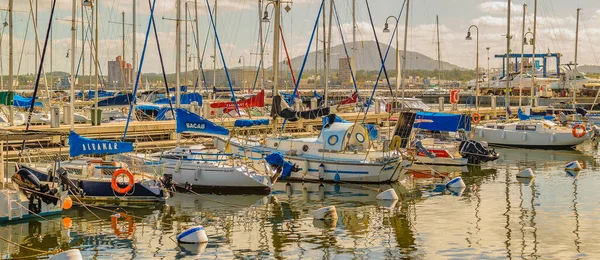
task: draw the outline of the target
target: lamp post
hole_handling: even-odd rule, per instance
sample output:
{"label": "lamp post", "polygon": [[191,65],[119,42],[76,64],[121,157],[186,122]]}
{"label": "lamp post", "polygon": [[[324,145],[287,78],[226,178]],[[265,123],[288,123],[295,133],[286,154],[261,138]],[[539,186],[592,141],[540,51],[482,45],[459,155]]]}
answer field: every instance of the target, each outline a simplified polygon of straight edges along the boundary
{"label": "lamp post", "polygon": [[[401,81],[400,63],[399,58],[399,43],[398,30],[398,26],[396,26],[395,34],[396,42],[395,40],[396,48],[396,55],[395,53],[396,59],[396,92],[398,92]],[[396,21],[396,25],[399,21],[395,16],[388,16],[386,19],[384,26],[383,32],[386,33],[390,33],[388,19],[392,18]]]}
{"label": "lamp post", "polygon": [[[273,0],[267,0],[268,2],[265,6],[262,21],[266,23],[270,22],[269,15],[267,9],[268,5],[273,4],[274,8],[274,12],[273,39],[273,62],[272,66],[273,80],[273,96],[279,96],[278,88],[279,72],[279,50],[280,38],[281,38],[279,29],[280,25],[281,15],[281,3],[291,3],[291,1]],[[284,9],[288,12],[292,9],[288,4]]]}
{"label": "lamp post", "polygon": [[[479,96],[479,30],[477,26],[475,25],[471,25],[468,29],[467,35],[465,39],[468,40],[472,40],[471,33],[471,28],[475,28],[477,32],[476,33],[476,97],[475,101],[477,111],[479,108],[479,104],[478,100]],[[489,63],[489,53],[488,55],[488,65]]]}
{"label": "lamp post", "polygon": [[245,63],[245,57],[242,55],[241,55],[238,60],[238,64],[242,64],[241,73],[241,77],[242,89],[245,89],[244,73]]}
{"label": "lamp post", "polygon": [[[527,35],[531,35],[532,37],[530,40],[530,43],[533,44],[533,34],[531,31],[529,31],[523,34],[522,51],[522,59],[523,61],[524,51],[524,46],[529,44],[528,43]],[[520,79],[521,89],[522,89],[523,88],[522,83],[523,78],[522,75],[522,71],[525,69],[523,65],[521,65],[521,75]],[[535,56],[532,56],[532,62],[531,66],[534,67],[535,60]],[[520,102],[519,106],[521,106],[521,97],[520,98]],[[521,94],[521,90],[520,91],[520,96],[523,96]],[[531,75],[532,77],[534,76],[532,75]],[[533,105],[531,104],[530,104],[531,106]]]}

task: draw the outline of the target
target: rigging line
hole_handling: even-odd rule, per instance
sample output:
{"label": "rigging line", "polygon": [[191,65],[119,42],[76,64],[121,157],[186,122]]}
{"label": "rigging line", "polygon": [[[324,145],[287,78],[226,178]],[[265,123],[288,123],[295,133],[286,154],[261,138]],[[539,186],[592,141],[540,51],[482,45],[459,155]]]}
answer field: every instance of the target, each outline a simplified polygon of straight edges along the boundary
{"label": "rigging line", "polygon": [[[287,46],[283,33],[282,27],[280,26],[279,25],[279,29],[281,36],[281,38],[285,52],[288,64],[289,69],[291,73],[291,76],[294,82],[296,81],[296,80],[293,69],[288,51]],[[295,92],[291,93],[299,96],[297,91]]]}
{"label": "rigging line", "polygon": [[[45,40],[44,47],[41,54],[41,60],[39,66],[34,89],[32,97],[32,101],[29,109],[28,116],[26,123],[25,131],[27,132],[30,128],[32,115],[34,108],[36,102],[35,101],[37,96],[37,92],[39,87],[39,83],[42,70],[47,49],[48,42],[50,37],[49,37],[55,11],[56,4],[56,0],[53,0],[52,5],[48,27]],[[22,150],[24,150],[26,140],[24,139],[22,143]]]}
{"label": "rigging line", "polygon": [[[123,138],[123,142],[125,142],[127,131],[131,120],[131,116],[133,111],[136,100],[136,96],[144,61],[147,48],[148,41],[153,19],[154,21],[154,11],[156,0],[152,0],[153,2],[150,8],[150,17],[149,19],[143,47],[140,59],[139,67],[137,72],[135,85],[133,90],[132,99],[130,102],[130,108],[128,112],[128,118],[125,127]],[[172,107],[170,100],[169,96],[169,103]],[[176,86],[178,88],[180,87]]]}
{"label": "rigging line", "polygon": [[336,19],[342,42],[347,59],[347,61],[350,72],[352,78],[353,84],[355,91],[357,94],[357,102],[360,102],[360,97],[356,82],[354,73],[351,64],[350,60],[350,56],[348,52],[346,44],[340,22],[339,17],[336,6],[334,0],[331,0],[335,14]]}
{"label": "rigging line", "polygon": [[[262,58],[259,62],[257,70],[255,77],[254,85],[252,90],[254,91],[256,87],[258,78],[261,71],[263,61]],[[261,50],[262,48],[263,55],[262,55],[264,58],[264,49],[266,45],[267,40],[264,40],[262,46],[260,46],[260,41],[257,45],[259,49],[259,52],[261,52],[260,48]],[[264,39],[268,39],[269,33],[270,31],[268,27],[267,29],[264,38]],[[270,12],[270,20],[272,20],[272,15],[273,17],[274,12]]]}
{"label": "rigging line", "polygon": [[[395,94],[391,86],[385,65],[385,60],[382,54],[381,49],[377,35],[374,25],[371,12],[370,7],[368,0],[365,0],[368,13],[376,44],[380,60],[381,63],[382,61],[382,66],[389,89],[393,97],[395,97]],[[391,45],[391,42],[395,35],[395,29],[391,36],[390,43],[390,45],[388,45],[388,52]],[[398,23],[396,23],[396,28],[398,27]],[[398,22],[400,18],[400,16],[399,15],[398,18]],[[386,54],[386,59],[387,57],[387,52]],[[404,3],[403,6],[404,8]]]}
{"label": "rigging line", "polygon": [[23,39],[22,47],[21,48],[21,52],[18,65],[17,72],[17,83],[20,72],[22,61],[23,55],[25,48],[26,39],[28,34],[30,21],[31,20],[31,16],[28,15],[28,16],[25,33]]}
{"label": "rigging line", "polygon": [[[155,19],[152,19],[152,24],[156,41],[159,57],[160,62],[162,71],[163,79],[165,83],[166,93],[169,104],[170,109],[173,117],[175,120],[175,112],[174,112],[172,103],[169,89],[168,85],[166,72],[164,66],[163,58],[159,40],[158,34],[155,23]],[[148,0],[149,7],[152,9],[152,7],[151,0]]]}
{"label": "rigging line", "polygon": [[[291,104],[295,103],[294,102],[295,95],[292,94],[295,93],[299,90],[298,89],[303,72],[310,52],[312,43],[314,38],[314,36],[319,24],[318,24],[321,16],[321,12],[323,9],[324,4],[325,0],[322,0],[319,9],[318,13],[313,29],[308,45],[299,74],[299,75],[296,82],[295,83],[294,91],[292,92],[291,99]],[[288,122],[286,118],[283,122],[281,131],[284,131],[286,122]]]}
{"label": "rigging line", "polygon": [[[364,123],[366,119],[370,106],[373,101],[373,98],[376,92],[376,91],[382,72],[385,68],[384,69],[385,62],[387,59],[387,57],[395,35],[396,29],[399,25],[399,23],[396,23],[396,24],[389,41],[385,56],[382,63],[372,92],[368,102],[364,117],[363,118],[362,123]],[[399,20],[401,16],[405,6],[406,2],[406,0],[404,0],[397,18]],[[379,50],[379,46],[377,42],[378,48]],[[407,13],[408,15],[408,11],[407,9]],[[371,24],[373,25],[372,21]],[[374,31],[374,26],[373,29]]]}
{"label": "rigging line", "polygon": [[238,104],[235,96],[235,92],[232,85],[229,73],[223,53],[218,35],[213,17],[213,15],[211,11],[209,0],[206,0],[207,6],[210,16],[210,18],[215,37],[223,64],[228,83],[232,96],[232,101],[234,102],[238,116],[241,116],[241,113],[240,113]]}

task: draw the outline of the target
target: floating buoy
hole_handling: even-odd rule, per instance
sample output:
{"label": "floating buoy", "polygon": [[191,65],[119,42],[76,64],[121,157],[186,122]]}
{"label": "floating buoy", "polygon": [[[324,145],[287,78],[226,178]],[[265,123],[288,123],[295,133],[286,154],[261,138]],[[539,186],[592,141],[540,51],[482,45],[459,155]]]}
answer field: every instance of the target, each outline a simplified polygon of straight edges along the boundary
{"label": "floating buoy", "polygon": [[379,200],[398,200],[399,198],[397,194],[393,188],[391,188],[389,189],[384,191],[379,194],[376,198]]}
{"label": "floating buoy", "polygon": [[285,192],[288,197],[291,197],[293,193],[293,190],[291,185],[288,181],[288,183],[286,183],[285,188]]}
{"label": "floating buoy", "polygon": [[582,170],[582,167],[578,161],[572,161],[565,165],[565,170],[578,171]]}
{"label": "floating buoy", "polygon": [[396,205],[398,202],[398,200],[377,200],[377,204],[381,207],[389,210],[394,209]]}
{"label": "floating buoy", "polygon": [[566,174],[571,177],[577,178],[579,174],[579,171],[567,170],[566,169]]}
{"label": "floating buoy", "polygon": [[517,181],[521,183],[522,185],[527,186],[531,186],[532,182],[533,184],[534,178],[517,178]]}
{"label": "floating buoy", "polygon": [[69,209],[71,208],[73,203],[71,198],[70,197],[66,197],[63,202],[63,209]]}
{"label": "floating buoy", "polygon": [[516,177],[519,178],[534,178],[535,176],[533,170],[531,168],[527,168],[517,174]]}
{"label": "floating buoy", "polygon": [[453,179],[446,183],[446,188],[462,188],[466,187],[466,185],[461,177],[457,177]]}
{"label": "floating buoy", "polygon": [[447,187],[447,191],[454,196],[462,196],[463,193],[466,189],[466,187]]}
{"label": "floating buoy", "polygon": [[63,224],[66,229],[69,229],[72,225],[72,219],[68,217],[66,217],[62,219]]}
{"label": "floating buoy", "polygon": [[318,188],[319,199],[321,200],[325,200],[325,188],[323,184],[320,184]]}
{"label": "floating buoy", "polygon": [[341,181],[341,179],[339,175],[339,173],[336,173],[335,177],[334,175],[334,181],[337,182]]}
{"label": "floating buoy", "polygon": [[323,220],[333,220],[338,219],[338,218],[335,206],[327,206],[329,207],[325,207],[315,210],[312,215],[314,219]]}
{"label": "floating buoy", "polygon": [[181,252],[183,252],[189,255],[200,255],[204,253],[208,243],[190,244],[179,243],[178,246]]}
{"label": "floating buoy", "polygon": [[80,250],[76,249],[72,249],[70,250],[64,251],[49,258],[49,260],[82,260],[83,258],[81,254]]}
{"label": "floating buoy", "polygon": [[204,230],[203,226],[195,226],[190,228],[189,228],[184,231],[177,236],[177,240],[179,243],[190,244],[207,243],[208,239]]}

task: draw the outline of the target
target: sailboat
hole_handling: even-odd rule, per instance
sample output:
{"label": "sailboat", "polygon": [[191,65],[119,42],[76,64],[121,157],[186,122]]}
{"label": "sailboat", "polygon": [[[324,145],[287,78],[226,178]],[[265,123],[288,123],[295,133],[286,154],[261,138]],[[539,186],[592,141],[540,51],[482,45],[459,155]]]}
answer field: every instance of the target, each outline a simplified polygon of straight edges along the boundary
{"label": "sailboat", "polygon": [[[253,163],[246,157],[234,156],[230,153],[224,153],[207,149],[203,146],[182,147],[180,146],[170,151],[152,154],[149,158],[142,154],[137,154],[137,159],[153,166],[156,170],[172,177],[177,187],[203,192],[250,193],[256,192],[268,194],[279,175],[287,176],[293,169],[292,164],[284,161],[282,155],[272,154],[266,157],[264,163]],[[210,121],[184,109],[176,109],[177,133],[197,133],[207,136],[221,136],[226,138],[229,134],[228,130]],[[255,169],[258,164],[265,167],[261,170]],[[263,160],[260,156],[258,160]]]}

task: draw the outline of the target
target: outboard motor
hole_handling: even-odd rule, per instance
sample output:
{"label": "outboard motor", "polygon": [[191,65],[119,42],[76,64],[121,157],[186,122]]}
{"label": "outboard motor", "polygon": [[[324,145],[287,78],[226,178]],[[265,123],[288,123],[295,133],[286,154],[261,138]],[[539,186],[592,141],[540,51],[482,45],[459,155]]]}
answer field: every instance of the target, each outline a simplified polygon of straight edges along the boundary
{"label": "outboard motor", "polygon": [[63,168],[59,168],[57,171],[57,175],[61,183],[69,190],[71,194],[75,195],[79,195],[83,196],[84,194],[83,190],[75,185],[68,177],[68,172]]}
{"label": "outboard motor", "polygon": [[499,154],[493,149],[489,150],[484,147],[482,143],[474,140],[463,140],[459,146],[459,152],[463,158],[467,158],[469,164],[477,164],[490,161],[493,161],[499,158]]}
{"label": "outboard motor", "polygon": [[38,178],[28,169],[22,168],[11,178],[13,182],[17,184],[21,189],[21,190],[29,200],[29,210],[35,213],[41,212],[42,202],[46,204],[52,204],[56,205],[59,199],[59,190],[55,188],[50,189],[49,184],[42,184]]}

